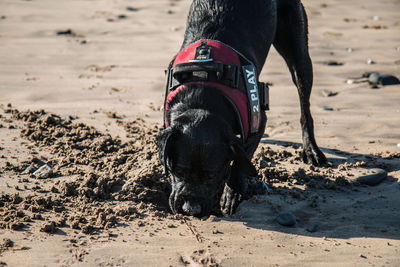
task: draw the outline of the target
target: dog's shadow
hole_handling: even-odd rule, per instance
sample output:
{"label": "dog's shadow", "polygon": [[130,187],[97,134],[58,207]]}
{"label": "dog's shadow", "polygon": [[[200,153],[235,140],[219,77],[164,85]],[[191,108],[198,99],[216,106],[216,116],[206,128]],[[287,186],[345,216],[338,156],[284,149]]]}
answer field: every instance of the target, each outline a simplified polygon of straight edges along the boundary
{"label": "dog's shadow", "polygon": [[[397,156],[382,156],[350,153],[334,149],[321,148],[327,156],[331,166],[319,169],[329,171],[328,168],[334,169],[343,164],[351,162],[366,162],[366,169],[374,166],[385,169],[389,174],[381,183],[375,186],[369,186],[350,182],[346,179],[336,179],[336,181],[315,173],[308,175],[308,179],[316,181],[317,186],[301,185],[292,189],[284,183],[272,183],[270,192],[264,195],[257,195],[242,203],[235,214],[221,220],[244,222],[246,226],[253,228],[308,236],[334,238],[349,238],[362,237],[383,238],[400,240],[400,186],[399,179],[400,161]],[[296,217],[296,222],[294,226],[288,227],[280,225],[276,218],[282,213],[290,213]],[[277,145],[283,149],[287,147],[298,148],[302,144],[263,139],[262,144]],[[343,170],[344,177],[348,174],[347,170]]]}

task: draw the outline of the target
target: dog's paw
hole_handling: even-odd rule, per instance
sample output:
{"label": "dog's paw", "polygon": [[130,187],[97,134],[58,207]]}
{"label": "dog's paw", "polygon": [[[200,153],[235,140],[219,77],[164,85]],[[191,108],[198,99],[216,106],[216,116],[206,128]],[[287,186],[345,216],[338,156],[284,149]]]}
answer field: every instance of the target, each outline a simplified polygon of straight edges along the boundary
{"label": "dog's paw", "polygon": [[324,154],[317,146],[313,146],[309,145],[303,149],[302,156],[303,162],[308,163],[306,164],[311,164],[315,166],[320,166],[326,163],[328,161],[327,160]]}
{"label": "dog's paw", "polygon": [[235,212],[237,208],[243,199],[243,196],[239,193],[227,185],[225,185],[220,201],[220,207],[221,211],[224,216],[231,215]]}

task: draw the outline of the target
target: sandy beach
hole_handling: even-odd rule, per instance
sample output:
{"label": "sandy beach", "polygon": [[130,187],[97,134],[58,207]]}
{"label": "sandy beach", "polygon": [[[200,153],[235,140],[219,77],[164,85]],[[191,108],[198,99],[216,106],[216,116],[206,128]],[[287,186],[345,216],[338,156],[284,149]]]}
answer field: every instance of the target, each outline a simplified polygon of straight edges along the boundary
{"label": "sandy beach", "polygon": [[[303,0],[309,22],[309,45],[314,71],[314,82],[311,105],[318,145],[328,158],[328,166],[314,167],[300,162],[301,134],[298,96],[284,61],[272,47],[260,78],[263,82],[271,82],[267,129],[253,160],[258,172],[258,177],[268,185],[270,192],[244,201],[234,216],[198,218],[171,214],[167,202],[170,187],[159,163],[154,138],[162,128],[162,111],[165,83],[164,70],[182,44],[186,18],[191,1],[175,0],[56,1],[46,0],[1,0],[0,5],[0,266],[400,266],[400,85],[369,84],[368,80],[372,72],[400,77],[400,2],[396,0],[371,1]],[[358,178],[372,173],[377,168],[386,173],[385,178],[370,186]],[[279,224],[276,217],[286,212],[295,217],[295,224],[289,227]]]}

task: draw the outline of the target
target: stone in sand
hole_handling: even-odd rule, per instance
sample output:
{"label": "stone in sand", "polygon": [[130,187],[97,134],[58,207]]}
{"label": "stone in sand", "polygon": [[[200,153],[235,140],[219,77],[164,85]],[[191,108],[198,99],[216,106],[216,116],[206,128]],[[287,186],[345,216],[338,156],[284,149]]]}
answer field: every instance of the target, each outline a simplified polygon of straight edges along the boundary
{"label": "stone in sand", "polygon": [[333,60],[329,60],[322,63],[325,65],[330,66],[342,66],[344,63]]}
{"label": "stone in sand", "polygon": [[136,12],[140,9],[133,7],[129,6],[125,8],[127,9],[125,10],[133,12]]}
{"label": "stone in sand", "polygon": [[70,29],[66,29],[68,30],[61,30],[56,32],[57,35],[73,35],[73,31]]}
{"label": "stone in sand", "polygon": [[373,85],[381,85],[385,86],[390,85],[395,85],[400,84],[400,80],[396,77],[392,75],[386,74],[382,74],[374,72],[375,73],[371,73],[368,78],[369,83]]}
{"label": "stone in sand", "polygon": [[292,226],[296,224],[296,217],[290,213],[282,213],[276,217],[277,222],[280,224],[284,226]]}
{"label": "stone in sand", "polygon": [[323,106],[323,110],[329,111],[333,111],[334,109],[331,107],[327,106]]}
{"label": "stone in sand", "polygon": [[33,173],[34,176],[39,179],[44,179],[48,178],[52,175],[53,171],[53,170],[49,165],[45,164],[38,169],[34,172]]}
{"label": "stone in sand", "polygon": [[372,186],[379,184],[387,175],[387,173],[385,170],[377,168],[373,169],[371,169],[369,170],[370,174],[360,176],[356,178],[356,181],[360,182],[360,183]]}
{"label": "stone in sand", "polygon": [[324,90],[326,89],[322,90],[322,95],[326,97],[329,97],[334,96],[338,94],[339,93],[328,90]]}

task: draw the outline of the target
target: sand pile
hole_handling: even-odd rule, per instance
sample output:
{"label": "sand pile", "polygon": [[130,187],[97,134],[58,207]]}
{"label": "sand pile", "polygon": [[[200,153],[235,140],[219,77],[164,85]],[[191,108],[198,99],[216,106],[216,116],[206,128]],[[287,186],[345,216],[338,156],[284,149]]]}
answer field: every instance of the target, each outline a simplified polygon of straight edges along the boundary
{"label": "sand pile", "polygon": [[[18,176],[24,194],[4,195],[0,196],[0,227],[16,230],[27,228],[35,220],[45,220],[42,231],[55,232],[57,227],[68,226],[74,229],[79,229],[86,233],[90,233],[97,229],[109,228],[125,221],[137,218],[150,211],[158,211],[160,215],[168,210],[167,199],[169,192],[168,184],[159,165],[157,151],[153,140],[159,129],[156,125],[147,126],[141,119],[130,122],[117,121],[124,128],[130,138],[129,142],[124,142],[107,134],[101,133],[92,127],[76,121],[71,115],[64,118],[41,110],[21,112],[16,109],[6,108],[5,113],[11,115],[7,122],[20,122],[20,136],[31,141],[32,157],[17,164],[6,163],[2,171],[14,173]],[[44,159],[35,155],[33,147],[38,147],[49,153],[49,157]]]}
{"label": "sand pile", "polygon": [[[0,227],[15,230],[28,228],[35,221],[42,221],[41,232],[55,233],[59,227],[69,227],[89,234],[99,230],[116,226],[124,222],[139,218],[150,212],[154,215],[164,217],[169,213],[168,203],[169,185],[158,160],[157,148],[154,143],[154,137],[161,129],[156,125],[150,125],[139,119],[129,122],[117,118],[116,123],[124,129],[129,140],[125,142],[103,133],[71,116],[62,117],[42,110],[21,112],[10,106],[4,110],[7,117],[3,118],[4,122],[19,128],[21,137],[32,142],[27,146],[31,151],[31,157],[27,159],[19,159],[19,163],[13,164],[7,161],[1,171],[19,177],[20,193],[0,195]],[[272,194],[282,194],[304,200],[312,197],[312,192],[319,189],[342,190],[355,190],[360,184],[354,180],[354,170],[360,167],[375,167],[374,160],[349,162],[338,161],[321,168],[301,164],[300,148],[293,145],[276,150],[262,143],[253,160],[259,172],[259,178],[267,184]],[[35,152],[35,147],[47,152],[49,157],[41,157]],[[397,157],[392,153],[389,157]]]}
{"label": "sand pile", "polygon": [[[227,218],[212,217],[199,219],[171,214],[168,205],[170,186],[158,159],[158,152],[153,139],[162,128],[141,119],[129,121],[115,113],[105,114],[114,126],[125,132],[126,138],[121,138],[101,131],[73,116],[62,116],[41,110],[33,111],[20,111],[9,105],[0,115],[1,130],[7,131],[1,146],[0,174],[6,186],[0,196],[0,230],[7,234],[0,245],[0,254],[5,255],[10,251],[39,250],[38,237],[43,238],[41,245],[55,237],[71,254],[62,256],[64,263],[88,261],[91,249],[116,243],[130,246],[129,255],[137,244],[143,244],[144,254],[150,245],[162,251],[169,249],[176,255],[175,246],[196,247],[178,255],[177,261],[182,265],[193,263],[206,266],[218,266],[220,261],[215,255],[227,249],[219,246],[223,239],[229,237],[229,241],[223,244],[234,245],[244,237],[259,238],[259,229],[268,229],[274,232],[292,232],[307,239],[307,235],[353,237],[354,230],[343,231],[342,227],[366,228],[371,236],[379,237],[398,236],[397,220],[398,214],[389,203],[395,202],[398,191],[398,180],[395,176],[398,170],[399,152],[384,152],[374,155],[351,154],[332,149],[328,151],[329,164],[321,167],[310,166],[301,162],[301,145],[284,141],[276,144],[269,138],[263,138],[253,160],[259,176],[249,179],[249,183],[261,185],[264,181],[268,193],[263,196],[254,196],[240,205],[236,214]],[[359,182],[358,178],[374,168],[380,168],[387,173],[380,186],[372,187]],[[120,247],[116,247],[108,261],[114,263],[114,256],[120,252]],[[377,209],[381,215],[372,226],[367,218],[376,218]],[[167,237],[168,244],[159,245],[157,239]],[[233,228],[244,226],[239,235]],[[243,247],[252,248],[244,238]],[[362,212],[364,216],[353,216],[357,212]],[[273,250],[284,246],[279,243]],[[250,231],[258,231],[254,234],[249,236]],[[348,217],[349,223],[342,222]],[[335,227],[342,229],[336,233]],[[232,238],[240,238],[232,243]]]}

